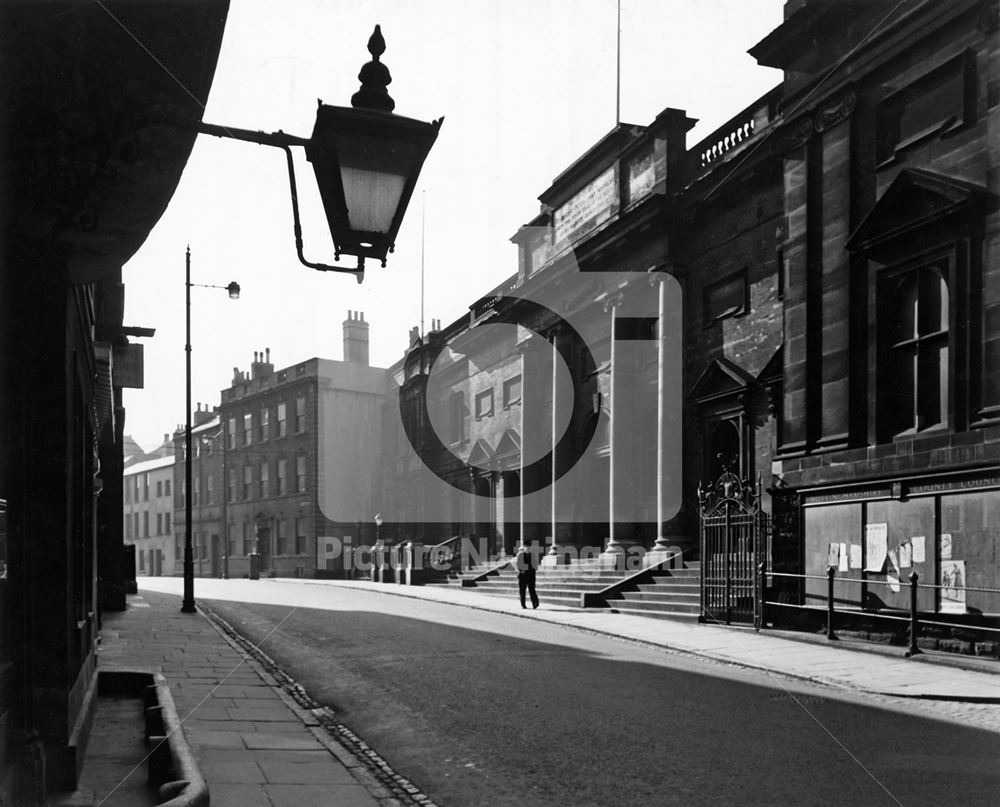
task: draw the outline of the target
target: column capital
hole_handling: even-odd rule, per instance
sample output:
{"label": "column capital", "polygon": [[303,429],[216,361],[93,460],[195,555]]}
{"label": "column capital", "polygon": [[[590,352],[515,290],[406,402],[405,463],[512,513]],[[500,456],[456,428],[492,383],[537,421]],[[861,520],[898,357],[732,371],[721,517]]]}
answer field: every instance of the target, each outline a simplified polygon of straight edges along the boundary
{"label": "column capital", "polygon": [[650,287],[655,287],[662,284],[668,278],[674,278],[675,265],[669,261],[660,266],[649,270],[647,277],[648,282]]}
{"label": "column capital", "polygon": [[616,290],[609,293],[603,298],[603,308],[605,312],[609,311],[620,306],[624,303],[624,293],[620,290]]}

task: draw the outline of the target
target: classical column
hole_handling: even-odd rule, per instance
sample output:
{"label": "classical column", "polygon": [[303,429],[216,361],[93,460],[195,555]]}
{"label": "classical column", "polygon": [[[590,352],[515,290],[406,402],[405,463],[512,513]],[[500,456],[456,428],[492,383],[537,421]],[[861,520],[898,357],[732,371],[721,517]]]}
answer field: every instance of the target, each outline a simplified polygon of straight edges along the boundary
{"label": "classical column", "polygon": [[[666,558],[668,547],[677,542],[665,534],[664,524],[677,514],[680,506],[680,474],[682,445],[680,424],[682,416],[682,317],[676,279],[663,271],[650,276],[650,282],[658,287],[657,357],[657,478],[656,482],[657,536],[652,552]],[[671,299],[670,286],[675,290],[676,299]]]}
{"label": "classical column", "polygon": [[523,343],[519,346],[520,360],[521,389],[520,396],[520,439],[519,462],[519,485],[518,489],[519,505],[519,547],[523,549],[525,545],[525,499],[524,495],[525,485],[524,469],[526,465],[525,456],[528,439],[525,429],[526,421],[525,413],[527,405],[527,365],[526,356],[528,345]]}
{"label": "classical column", "polygon": [[559,379],[559,364],[561,359],[559,349],[562,337],[558,329],[552,331],[551,401],[551,473],[550,488],[550,541],[547,553],[541,562],[545,565],[555,565],[567,562],[567,557],[558,544],[559,522],[558,473],[561,459],[557,449],[561,437],[559,417],[559,409],[564,391],[560,390]]}
{"label": "classical column", "polygon": [[496,542],[499,535],[498,550],[498,557],[502,560],[508,557],[506,550],[505,519],[505,502],[504,498],[506,490],[505,482],[502,470],[491,470],[490,475],[490,482],[492,495],[491,518],[492,541]]}
{"label": "classical column", "polygon": [[623,409],[625,405],[621,385],[623,368],[621,364],[622,354],[616,334],[620,307],[623,301],[622,292],[615,292],[604,303],[605,310],[610,312],[609,416],[609,529],[608,542],[604,552],[604,557],[614,559],[617,565],[625,555],[626,547],[622,539],[622,526],[618,523],[625,495],[625,487],[630,480],[618,478],[628,466],[628,456],[621,455],[625,436],[626,420]]}

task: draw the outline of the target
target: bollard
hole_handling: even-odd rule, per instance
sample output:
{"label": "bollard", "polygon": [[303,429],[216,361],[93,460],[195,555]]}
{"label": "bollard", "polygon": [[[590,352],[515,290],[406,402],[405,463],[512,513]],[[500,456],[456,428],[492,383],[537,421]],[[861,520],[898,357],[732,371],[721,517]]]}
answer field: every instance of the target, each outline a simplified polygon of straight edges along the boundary
{"label": "bollard", "polygon": [[838,640],[833,628],[834,610],[834,583],[836,572],[836,568],[832,565],[828,567],[828,591],[827,614],[827,636],[828,640]]}
{"label": "bollard", "polygon": [[917,640],[919,627],[917,613],[918,582],[919,576],[915,570],[909,578],[911,584],[910,595],[910,615],[909,646],[906,656],[910,657],[922,653],[917,644]]}

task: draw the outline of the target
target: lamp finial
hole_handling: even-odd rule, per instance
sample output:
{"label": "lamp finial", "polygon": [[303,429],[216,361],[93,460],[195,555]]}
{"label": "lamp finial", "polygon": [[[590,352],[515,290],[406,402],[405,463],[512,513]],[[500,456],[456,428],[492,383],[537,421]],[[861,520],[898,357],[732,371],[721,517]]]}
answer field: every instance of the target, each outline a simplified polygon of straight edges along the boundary
{"label": "lamp finial", "polygon": [[380,29],[380,25],[376,25],[367,45],[368,50],[372,57],[371,61],[363,65],[358,77],[361,82],[361,88],[352,97],[352,107],[357,108],[368,109],[384,112],[392,112],[395,106],[395,102],[389,95],[386,88],[391,81],[391,77],[388,68],[380,62],[379,57],[384,53],[386,46]]}

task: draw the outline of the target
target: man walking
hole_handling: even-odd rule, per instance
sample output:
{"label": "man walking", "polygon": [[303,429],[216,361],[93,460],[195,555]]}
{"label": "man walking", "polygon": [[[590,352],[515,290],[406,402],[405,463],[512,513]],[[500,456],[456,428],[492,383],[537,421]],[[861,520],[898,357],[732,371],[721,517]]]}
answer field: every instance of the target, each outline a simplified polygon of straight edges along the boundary
{"label": "man walking", "polygon": [[533,609],[538,609],[539,601],[536,589],[536,571],[532,553],[524,546],[520,546],[514,561],[514,565],[518,575],[518,584],[521,607],[526,610],[526,591],[529,593]]}

